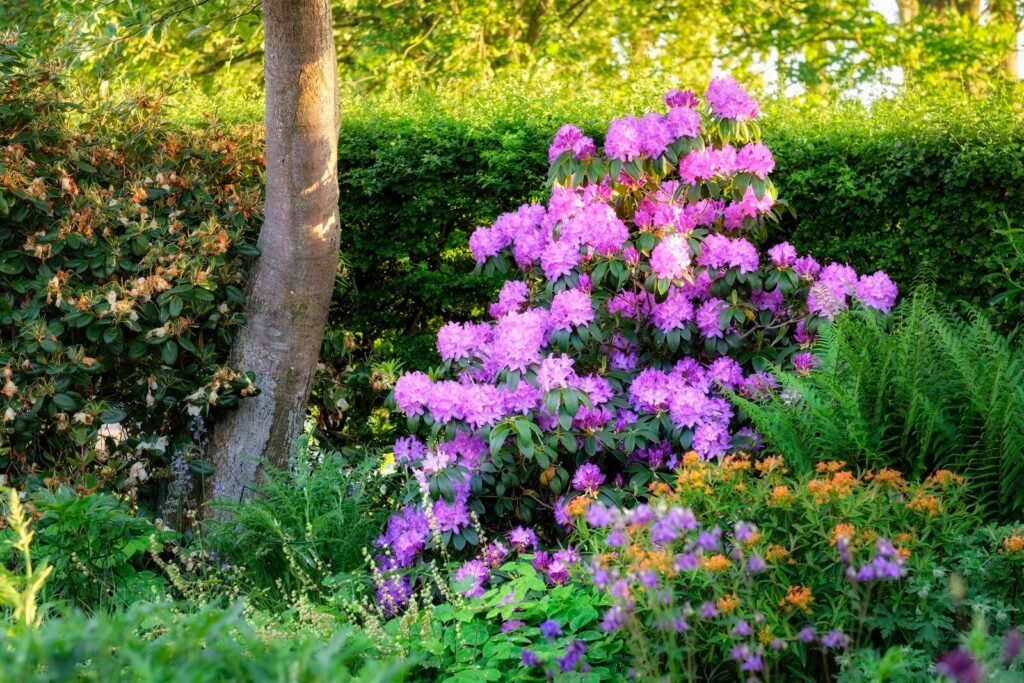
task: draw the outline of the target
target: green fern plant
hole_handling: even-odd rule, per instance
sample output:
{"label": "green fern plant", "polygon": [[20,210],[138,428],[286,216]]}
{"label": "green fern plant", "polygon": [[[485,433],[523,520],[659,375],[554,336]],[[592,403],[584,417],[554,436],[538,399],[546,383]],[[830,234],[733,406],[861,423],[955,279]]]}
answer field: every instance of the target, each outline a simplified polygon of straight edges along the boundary
{"label": "green fern plant", "polygon": [[1024,401],[1024,354],[1018,344],[996,332],[982,315],[972,311],[965,319],[937,301],[929,288],[919,288],[888,317],[862,310],[850,311],[821,329],[816,352],[822,366],[805,377],[777,371],[782,389],[773,398],[759,403],[734,395],[733,400],[773,448],[784,454],[795,467],[807,469],[819,460],[842,459],[866,468],[893,467],[917,477],[943,467],[968,475],[980,503],[995,517],[1019,519],[1024,507]]}
{"label": "green fern plant", "polygon": [[297,591],[314,595],[325,576],[361,570],[364,565],[362,549],[370,548],[385,526],[387,506],[381,501],[391,494],[385,479],[375,471],[381,461],[377,458],[355,453],[348,457],[336,452],[322,452],[313,448],[308,435],[300,438],[288,469],[268,468],[258,489],[246,501],[215,501],[216,507],[226,513],[222,519],[209,519],[204,528],[206,546],[231,563],[244,568],[249,582],[263,591],[268,601]]}
{"label": "green fern plant", "polygon": [[31,555],[31,545],[34,534],[17,492],[13,489],[8,489],[6,523],[13,534],[12,549],[21,556],[22,571],[18,573],[12,572],[0,563],[0,603],[12,609],[12,616],[15,627],[35,628],[41,623],[42,615],[38,608],[37,596],[43,588],[53,568],[45,565],[33,567]]}

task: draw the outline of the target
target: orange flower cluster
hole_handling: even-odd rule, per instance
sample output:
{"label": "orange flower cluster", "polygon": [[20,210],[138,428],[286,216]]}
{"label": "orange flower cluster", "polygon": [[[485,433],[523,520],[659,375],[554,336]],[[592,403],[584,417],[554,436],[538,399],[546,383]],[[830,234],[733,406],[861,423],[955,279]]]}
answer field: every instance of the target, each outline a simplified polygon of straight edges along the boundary
{"label": "orange flower cluster", "polygon": [[705,558],[701,561],[703,566],[710,571],[715,572],[719,572],[727,570],[732,564],[728,557],[719,553]]}
{"label": "orange flower cluster", "polygon": [[783,608],[788,612],[798,610],[806,613],[810,613],[810,606],[814,600],[813,594],[810,588],[800,585],[788,586],[786,596],[779,601],[779,606]]}
{"label": "orange flower cluster", "polygon": [[666,549],[648,550],[634,544],[627,550],[627,557],[631,562],[630,571],[635,572],[643,570],[652,570],[669,577],[675,576],[676,573],[673,566],[673,557]]}
{"label": "orange flower cluster", "polygon": [[590,497],[581,495],[573,498],[566,507],[566,513],[570,516],[576,518],[581,517],[585,514],[587,509],[592,501]]}
{"label": "orange flower cluster", "polygon": [[907,483],[901,473],[896,470],[888,468],[884,468],[875,473],[868,472],[864,475],[864,479],[884,488],[890,488],[896,490],[905,490]]}
{"label": "orange flower cluster", "polygon": [[859,482],[855,475],[844,469],[845,463],[832,461],[825,463],[819,463],[816,467],[817,472],[824,477],[808,481],[807,488],[813,501],[818,504],[822,504],[834,499],[843,499],[850,495]]}
{"label": "orange flower cluster", "polygon": [[772,488],[768,502],[769,506],[780,507],[787,507],[794,501],[794,494],[788,486],[782,485],[777,485]]}
{"label": "orange flower cluster", "polygon": [[778,544],[770,544],[765,553],[765,560],[770,563],[774,563],[783,560],[789,556],[789,551],[784,547]]}
{"label": "orange flower cluster", "polygon": [[847,540],[851,540],[855,537],[856,531],[855,527],[853,525],[846,523],[839,523],[834,527],[832,534],[831,544],[836,545],[840,538],[846,538]]}
{"label": "orange flower cluster", "polygon": [[1001,544],[1004,551],[1011,554],[1024,553],[1024,534],[1020,533],[1015,533],[1004,539]]}
{"label": "orange flower cluster", "polygon": [[739,607],[740,601],[739,597],[734,593],[720,597],[715,604],[720,613],[727,614],[731,613]]}
{"label": "orange flower cluster", "polygon": [[907,508],[912,511],[932,516],[936,516],[942,512],[942,505],[940,499],[933,495],[927,494],[918,490],[907,504]]}
{"label": "orange flower cluster", "polygon": [[933,484],[941,488],[947,488],[953,486],[964,484],[964,477],[944,469],[939,469],[926,480],[926,483]]}

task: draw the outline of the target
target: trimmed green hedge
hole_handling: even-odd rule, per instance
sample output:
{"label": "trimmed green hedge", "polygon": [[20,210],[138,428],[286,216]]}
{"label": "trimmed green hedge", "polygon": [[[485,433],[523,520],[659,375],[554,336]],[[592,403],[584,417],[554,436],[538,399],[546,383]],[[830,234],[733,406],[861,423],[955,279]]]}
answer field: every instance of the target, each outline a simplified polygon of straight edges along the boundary
{"label": "trimmed green hedge", "polygon": [[[801,110],[778,104],[766,106],[765,136],[777,159],[776,184],[798,215],[785,221],[777,236],[822,259],[848,261],[863,272],[886,269],[905,290],[925,272],[947,296],[985,306],[994,292],[980,280],[995,269],[1003,246],[992,230],[1004,225],[1004,212],[1015,225],[1023,225],[1024,129],[1019,94],[981,102],[954,98],[905,99],[876,105],[870,112],[855,104],[827,109]],[[346,290],[338,295],[333,322],[363,335],[364,343],[376,342],[376,352],[405,360],[407,368],[422,368],[436,362],[432,333],[443,320],[481,316],[500,283],[472,276],[473,263],[465,244],[469,233],[501,212],[541,196],[547,168],[546,148],[559,124],[572,120],[599,137],[610,115],[611,106],[544,108],[534,102],[508,101],[483,112],[446,103],[389,108],[389,116],[368,110],[349,117],[342,130],[340,156],[342,240],[350,276]]]}

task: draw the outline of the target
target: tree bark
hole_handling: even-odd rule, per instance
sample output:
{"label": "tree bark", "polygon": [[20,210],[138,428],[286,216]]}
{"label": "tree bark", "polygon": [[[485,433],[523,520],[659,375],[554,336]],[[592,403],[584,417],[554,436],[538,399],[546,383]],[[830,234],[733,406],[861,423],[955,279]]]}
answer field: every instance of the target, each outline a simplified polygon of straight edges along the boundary
{"label": "tree bark", "polygon": [[239,408],[215,426],[211,443],[211,455],[215,470],[206,496],[238,500],[258,481],[262,458],[274,466],[286,465],[295,440],[301,433],[312,380],[315,372],[338,264],[339,237],[337,159],[339,120],[337,66],[332,31],[330,0],[264,0],[266,115],[266,177],[265,216],[258,242],[261,252],[250,274],[246,321],[232,349],[232,366],[254,373],[260,395],[242,401]]}
{"label": "tree bark", "polygon": [[1018,80],[1018,55],[1017,50],[1018,42],[1019,24],[1016,12],[1016,0],[991,0],[989,7],[994,19],[1002,29],[1002,37],[1006,42],[1003,63],[1004,76],[1012,82]]}

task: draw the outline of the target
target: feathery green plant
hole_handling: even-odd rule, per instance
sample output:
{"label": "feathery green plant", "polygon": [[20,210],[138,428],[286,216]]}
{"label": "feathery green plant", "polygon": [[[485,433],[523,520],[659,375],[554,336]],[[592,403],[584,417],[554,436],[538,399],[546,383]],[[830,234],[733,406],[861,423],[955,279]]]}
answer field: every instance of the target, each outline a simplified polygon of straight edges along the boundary
{"label": "feathery green plant", "polygon": [[822,366],[805,377],[779,372],[781,390],[769,401],[758,403],[736,396],[734,400],[771,447],[780,451],[795,467],[810,468],[816,461],[840,459],[862,467],[894,467],[917,477],[943,467],[966,475],[986,513],[1000,518],[1020,518],[1024,508],[1024,418],[1024,353],[1018,344],[995,331],[981,314],[973,311],[964,319],[936,301],[929,288],[919,288],[888,317],[861,310],[851,311],[821,329],[816,352]]}
{"label": "feathery green plant", "polygon": [[325,574],[348,572],[364,568],[362,548],[369,548],[384,528],[387,506],[379,504],[383,482],[374,472],[375,458],[366,458],[354,464],[337,452],[320,453],[311,450],[308,435],[300,439],[289,469],[265,468],[265,480],[244,502],[220,501],[214,504],[229,513],[224,519],[212,519],[206,524],[204,544],[232,564],[243,567],[248,580],[267,594],[316,593]]}
{"label": "feathery green plant", "polygon": [[20,553],[22,570],[19,574],[9,571],[4,564],[0,563],[0,603],[13,609],[12,617],[16,627],[35,628],[41,623],[42,615],[38,610],[37,597],[53,568],[45,565],[33,567],[31,556],[31,545],[34,533],[16,490],[12,488],[9,490],[5,521],[14,533],[14,542],[10,545],[16,553]]}

